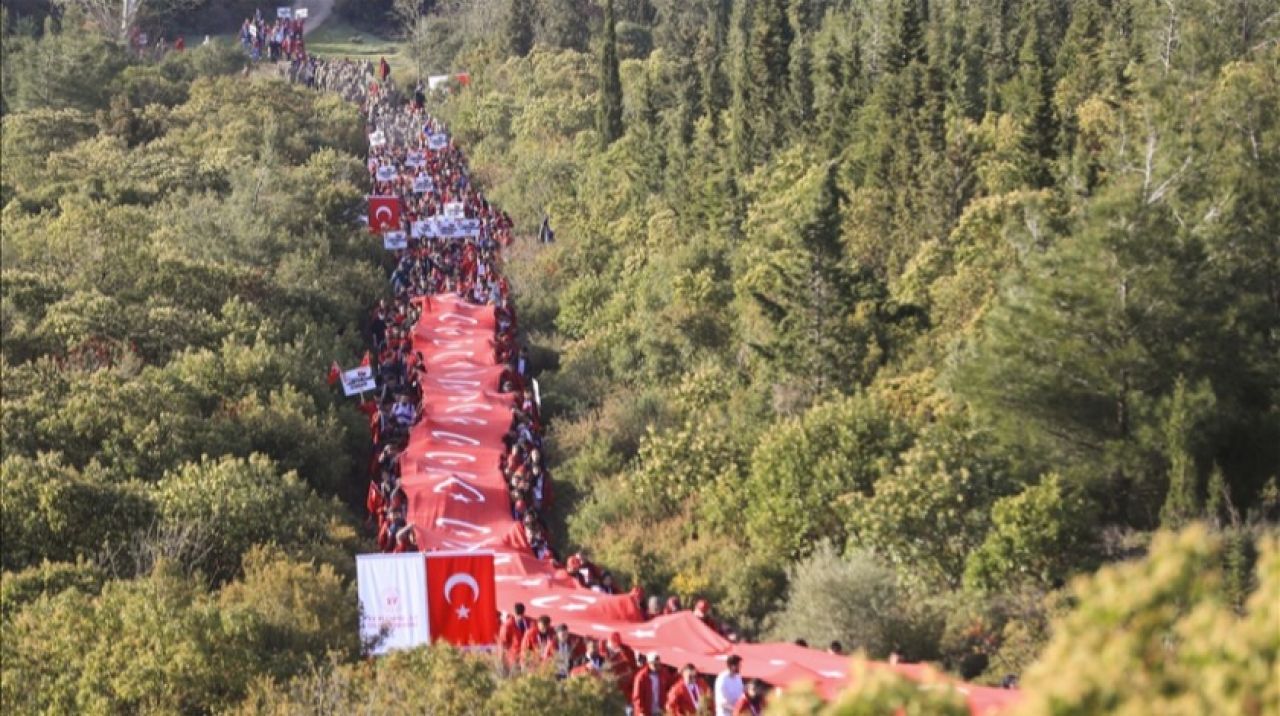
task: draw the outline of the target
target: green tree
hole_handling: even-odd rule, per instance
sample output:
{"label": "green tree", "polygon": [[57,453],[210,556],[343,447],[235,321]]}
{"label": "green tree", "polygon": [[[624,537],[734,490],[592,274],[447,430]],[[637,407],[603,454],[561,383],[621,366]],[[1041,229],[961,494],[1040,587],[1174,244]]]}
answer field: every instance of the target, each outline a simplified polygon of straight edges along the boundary
{"label": "green tree", "polygon": [[526,57],[533,47],[536,25],[536,8],[534,0],[510,0],[507,6],[504,36],[506,40],[508,53],[516,57]]}
{"label": "green tree", "polygon": [[308,491],[293,472],[281,474],[274,464],[262,455],[256,454],[247,459],[225,458],[188,464],[164,477],[157,486],[156,499],[163,522],[176,527],[190,525],[202,528],[207,537],[206,554],[199,562],[212,578],[225,579],[239,573],[244,557],[254,545],[273,542],[291,550],[303,551],[325,539],[330,521],[335,518],[334,508]]}
{"label": "green tree", "polygon": [[597,129],[603,146],[607,147],[619,138],[624,131],[623,120],[623,92],[619,69],[613,0],[606,0],[604,32],[600,53],[600,59],[597,119]]}
{"label": "green tree", "polygon": [[785,563],[805,555],[821,538],[843,543],[846,533],[845,516],[850,506],[871,494],[877,478],[892,468],[897,456],[911,444],[911,434],[905,425],[893,418],[877,400],[863,393],[821,403],[798,417],[777,425],[764,436],[751,455],[750,472],[741,489],[744,496],[742,510],[746,523],[746,533],[754,550]]}
{"label": "green tree", "polygon": [[996,500],[991,509],[992,526],[981,546],[967,558],[964,579],[966,586],[995,593],[1009,591],[1021,582],[1052,589],[1060,586],[1071,572],[1088,565],[1091,545],[1089,530],[1093,523],[1092,508],[1076,486],[1066,482],[1057,474],[1050,474],[1018,494]]}
{"label": "green tree", "polygon": [[828,541],[819,544],[809,556],[788,569],[788,592],[785,604],[770,620],[770,636],[780,642],[802,638],[817,647],[837,639],[847,649],[865,653],[869,658],[884,659],[897,648],[902,634],[901,616],[905,597],[897,583],[897,576],[892,570],[878,563],[873,556],[862,552],[839,554]]}
{"label": "green tree", "polygon": [[1077,606],[1056,624],[1048,647],[1023,680],[1024,699],[1018,714],[1086,714],[1110,711],[1144,714],[1238,713],[1263,714],[1280,710],[1280,686],[1274,677],[1280,657],[1280,576],[1280,545],[1273,534],[1262,538],[1254,588],[1242,612],[1237,612],[1229,600],[1223,573],[1223,540],[1198,525],[1177,534],[1159,533],[1144,560],[1105,568],[1074,586]]}

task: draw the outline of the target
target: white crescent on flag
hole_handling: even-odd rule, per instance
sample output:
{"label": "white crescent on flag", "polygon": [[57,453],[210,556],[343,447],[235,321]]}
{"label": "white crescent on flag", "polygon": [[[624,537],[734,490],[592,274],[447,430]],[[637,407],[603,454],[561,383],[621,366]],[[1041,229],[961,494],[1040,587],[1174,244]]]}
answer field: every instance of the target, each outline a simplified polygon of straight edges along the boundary
{"label": "white crescent on flag", "polygon": [[462,584],[470,587],[472,591],[472,602],[474,603],[480,592],[480,588],[476,579],[469,574],[465,573],[456,573],[447,579],[443,589],[445,598],[447,603],[451,604],[451,592],[453,588],[460,584]]}

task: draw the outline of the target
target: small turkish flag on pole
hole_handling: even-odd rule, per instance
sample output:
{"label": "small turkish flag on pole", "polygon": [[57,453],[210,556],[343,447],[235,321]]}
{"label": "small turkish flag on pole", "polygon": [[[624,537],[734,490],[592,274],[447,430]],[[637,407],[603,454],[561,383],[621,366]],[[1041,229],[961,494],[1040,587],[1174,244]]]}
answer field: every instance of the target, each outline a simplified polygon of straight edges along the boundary
{"label": "small turkish flag on pole", "polygon": [[370,230],[375,233],[390,230],[399,230],[401,225],[401,206],[399,198],[394,196],[368,196],[368,221]]}
{"label": "small turkish flag on pole", "polygon": [[428,605],[431,638],[433,642],[443,640],[457,646],[491,646],[496,643],[498,629],[494,561],[492,553],[459,553],[430,553],[426,554]]}

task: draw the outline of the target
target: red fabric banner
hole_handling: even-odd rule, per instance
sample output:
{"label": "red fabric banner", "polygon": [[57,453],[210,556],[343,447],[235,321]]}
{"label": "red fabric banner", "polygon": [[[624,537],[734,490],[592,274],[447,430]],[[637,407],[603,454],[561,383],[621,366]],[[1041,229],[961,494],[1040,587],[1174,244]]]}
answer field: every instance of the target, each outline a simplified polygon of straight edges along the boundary
{"label": "red fabric banner", "polygon": [[443,640],[457,646],[490,645],[496,641],[498,630],[497,604],[493,554],[482,554],[433,553],[426,556],[427,597],[431,640],[436,641]]}
{"label": "red fabric banner", "polygon": [[[743,656],[742,673],[782,687],[811,682],[824,696],[833,697],[849,680],[850,658],[786,644],[733,644],[686,611],[645,621],[638,606],[629,595],[609,595],[588,589],[549,560],[538,560],[531,552],[523,527],[514,520],[501,466],[504,453],[502,438],[511,428],[516,394],[501,392],[504,370],[494,355],[496,319],[493,307],[469,304],[452,295],[440,294],[417,300],[423,313],[411,332],[414,352],[421,352],[427,370],[422,419],[413,427],[401,466],[401,484],[408,499],[409,522],[414,525],[418,544],[428,552],[428,584],[433,638],[448,633],[452,643],[493,643],[497,636],[496,608],[509,611],[516,602],[525,604],[531,619],[545,614],[582,637],[604,639],[616,631],[627,645],[638,652],[658,651],[667,664],[693,663],[702,673],[718,674],[731,652]],[[954,683],[976,716],[1001,710],[1017,699],[1017,692]],[[473,604],[469,583],[454,581],[448,601],[440,592],[453,574],[474,575],[487,602]],[[926,666],[911,664],[876,664],[918,681],[931,674]],[[486,588],[469,561],[486,559],[493,582]],[[442,549],[450,561],[446,567],[431,566]],[[468,609],[465,620],[457,615],[460,605]],[[483,618],[485,631],[470,631]]]}
{"label": "red fabric banner", "polygon": [[371,231],[376,232],[388,230],[398,230],[401,225],[401,203],[399,198],[394,196],[368,196],[368,224]]}

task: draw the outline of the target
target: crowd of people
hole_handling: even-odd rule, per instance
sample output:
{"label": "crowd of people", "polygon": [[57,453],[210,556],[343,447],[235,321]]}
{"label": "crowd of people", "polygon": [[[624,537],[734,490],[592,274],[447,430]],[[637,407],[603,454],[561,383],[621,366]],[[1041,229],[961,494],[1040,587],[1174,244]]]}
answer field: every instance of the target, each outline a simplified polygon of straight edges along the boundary
{"label": "crowd of people", "polygon": [[[542,415],[530,385],[528,349],[520,343],[517,316],[502,269],[501,248],[512,241],[513,222],[471,180],[464,152],[451,141],[430,150],[430,137],[444,135],[447,130],[424,110],[420,91],[406,97],[386,82],[386,75],[367,62],[305,58],[312,72],[287,72],[288,78],[360,103],[369,134],[381,140],[370,148],[367,163],[374,195],[397,197],[402,208],[399,228],[408,234],[414,221],[460,208],[464,217],[479,220],[479,234],[457,238],[409,237],[406,248],[397,252],[389,280],[390,296],[375,304],[369,318],[370,348],[363,363],[374,369],[379,387],[376,397],[360,401],[368,417],[373,448],[366,504],[380,549],[389,552],[418,551],[413,525],[408,522],[406,494],[400,485],[400,467],[411,429],[422,417],[424,357],[413,350],[409,332],[419,317],[421,298],[448,292],[474,304],[494,306],[497,324],[492,344],[499,362],[504,364],[501,391],[513,395],[511,428],[505,437],[501,470],[508,486],[512,518],[522,525],[533,555],[562,569],[587,588],[609,595],[619,591],[613,576],[580,551],[562,560],[552,545],[545,516],[554,499],[551,478],[544,456]],[[549,616],[530,617],[521,603],[510,611],[500,615],[499,647],[511,668],[550,666],[560,678],[597,677],[616,684],[634,716],[715,712],[719,716],[762,713],[767,685],[740,677],[741,658],[733,655],[711,685],[691,663],[672,669],[657,653],[635,654],[616,632],[601,641],[574,635],[564,623],[554,627]],[[637,587],[628,592],[647,619],[682,611],[679,598],[648,597]],[[714,620],[707,600],[698,600],[692,612],[706,625],[734,641],[737,636]],[[379,168],[393,167],[384,177],[379,180]],[[429,188],[414,179],[429,177]]]}
{"label": "crowd of people", "polygon": [[274,62],[306,57],[304,34],[304,20],[300,18],[275,18],[268,22],[262,15],[261,10],[257,10],[252,18],[247,18],[243,21],[239,34],[239,40],[242,47],[255,62],[264,58]]}

